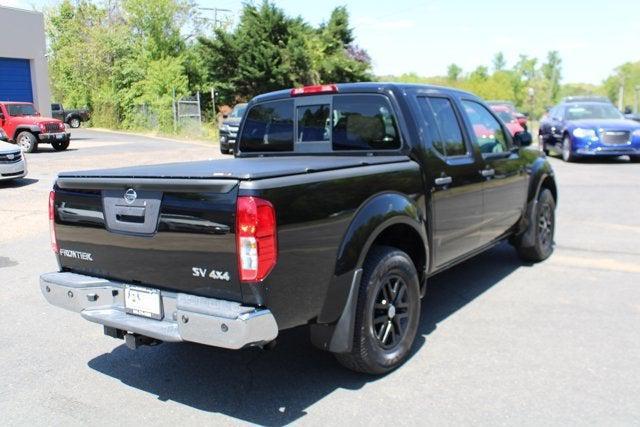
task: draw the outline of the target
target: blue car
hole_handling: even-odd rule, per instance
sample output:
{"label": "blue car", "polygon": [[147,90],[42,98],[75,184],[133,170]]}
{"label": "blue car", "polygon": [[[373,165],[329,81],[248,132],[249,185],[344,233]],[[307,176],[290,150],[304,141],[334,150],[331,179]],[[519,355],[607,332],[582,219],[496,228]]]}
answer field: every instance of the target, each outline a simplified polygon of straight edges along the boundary
{"label": "blue car", "polygon": [[574,161],[582,157],[614,157],[626,155],[630,157],[632,161],[640,161],[640,123],[625,118],[610,102],[602,101],[582,101],[578,102],[563,102],[552,108],[540,124],[539,135],[540,148],[547,154],[554,152],[562,155],[563,160],[569,162]]}

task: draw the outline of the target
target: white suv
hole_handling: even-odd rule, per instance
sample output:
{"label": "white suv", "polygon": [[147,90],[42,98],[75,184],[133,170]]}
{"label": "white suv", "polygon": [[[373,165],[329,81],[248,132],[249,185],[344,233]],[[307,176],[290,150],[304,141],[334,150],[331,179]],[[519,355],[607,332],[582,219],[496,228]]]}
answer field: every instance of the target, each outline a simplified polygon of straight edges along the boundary
{"label": "white suv", "polygon": [[0,141],[0,180],[7,180],[21,178],[27,175],[27,166],[25,157],[19,147],[15,145]]}

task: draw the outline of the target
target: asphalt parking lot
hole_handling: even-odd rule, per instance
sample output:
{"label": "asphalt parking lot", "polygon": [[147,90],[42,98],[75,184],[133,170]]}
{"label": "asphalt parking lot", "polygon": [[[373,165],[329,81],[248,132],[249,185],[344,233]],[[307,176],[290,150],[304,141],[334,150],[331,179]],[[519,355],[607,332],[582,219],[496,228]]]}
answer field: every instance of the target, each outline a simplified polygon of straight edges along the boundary
{"label": "asphalt parking lot", "polygon": [[194,160],[221,156],[216,145],[188,143],[80,129],[74,130],[70,150],[58,153],[46,148],[28,156],[30,175],[13,183],[0,183],[0,418],[4,425],[123,425],[246,424],[280,425],[289,423],[334,425],[413,424],[639,424],[640,416],[640,165],[621,160],[567,164],[552,158],[559,189],[555,254],[540,265],[524,265],[505,243],[432,279],[423,305],[421,325],[413,356],[402,368],[382,378],[362,376],[342,369],[329,354],[313,349],[303,328],[285,332],[273,350],[229,351],[187,344],[168,344],[131,351],[121,341],[103,336],[101,327],[82,320],[79,315],[49,306],[39,292],[38,275],[57,269],[48,236],[47,195],[57,171]]}

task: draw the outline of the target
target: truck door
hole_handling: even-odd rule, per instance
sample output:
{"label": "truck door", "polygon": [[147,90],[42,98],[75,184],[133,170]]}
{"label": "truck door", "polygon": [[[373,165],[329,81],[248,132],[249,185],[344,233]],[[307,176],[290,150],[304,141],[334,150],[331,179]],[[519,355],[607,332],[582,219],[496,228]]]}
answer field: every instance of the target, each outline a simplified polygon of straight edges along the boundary
{"label": "truck door", "polygon": [[461,116],[448,96],[432,95],[418,98],[423,119],[424,138],[429,140],[424,155],[427,192],[431,192],[433,205],[433,230],[432,234],[434,253],[434,262],[436,269],[479,247],[480,241],[478,232],[481,226],[483,211],[483,199],[482,192],[483,178],[478,172],[480,166],[462,126]]}
{"label": "truck door", "polygon": [[519,221],[524,210],[527,191],[526,161],[521,157],[518,147],[514,147],[506,129],[493,114],[490,110],[480,103],[472,100],[461,100],[462,104],[465,110],[473,136],[480,149],[483,162],[482,167],[477,173],[483,177],[484,213],[482,230],[480,234],[480,244],[486,244],[504,235]]}

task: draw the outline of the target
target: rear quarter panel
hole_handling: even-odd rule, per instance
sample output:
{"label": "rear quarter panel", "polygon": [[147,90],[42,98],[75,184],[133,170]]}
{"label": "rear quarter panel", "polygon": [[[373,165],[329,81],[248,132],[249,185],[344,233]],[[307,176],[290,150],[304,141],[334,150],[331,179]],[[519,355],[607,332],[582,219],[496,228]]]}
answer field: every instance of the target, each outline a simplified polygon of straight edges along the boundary
{"label": "rear quarter panel", "polygon": [[[406,162],[361,167],[343,170],[256,181],[241,184],[239,195],[254,195],[270,201],[276,209],[279,253],[277,265],[268,277],[260,284],[244,284],[243,296],[252,295],[255,303],[265,305],[274,313],[280,329],[306,324],[318,317],[325,302],[330,284],[336,280],[338,251],[357,210],[370,199],[389,192],[401,193],[413,201],[424,213],[424,200],[419,165],[408,158]],[[354,269],[341,273],[348,278]]]}

